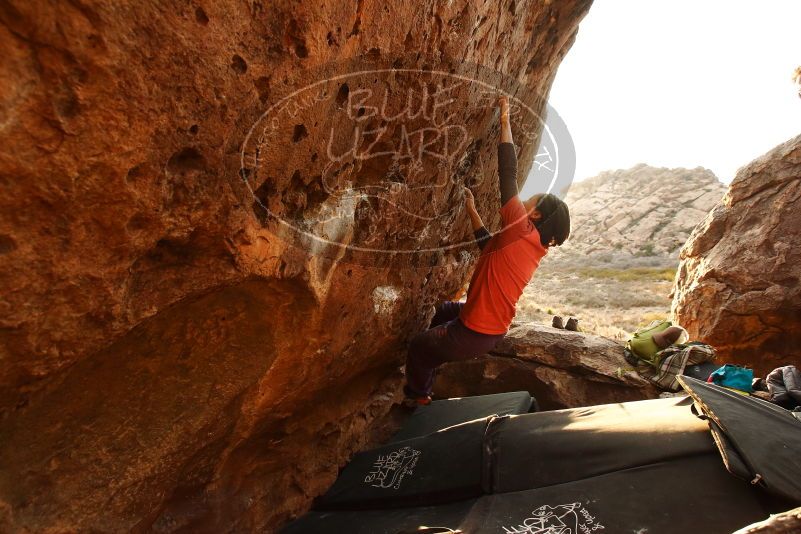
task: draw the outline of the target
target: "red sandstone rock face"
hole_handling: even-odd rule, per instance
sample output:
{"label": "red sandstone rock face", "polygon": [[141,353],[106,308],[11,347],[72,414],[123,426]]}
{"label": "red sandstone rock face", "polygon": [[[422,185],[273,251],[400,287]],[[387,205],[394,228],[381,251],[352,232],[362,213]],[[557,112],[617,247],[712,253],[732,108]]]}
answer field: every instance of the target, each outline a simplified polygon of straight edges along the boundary
{"label": "red sandstone rock face", "polygon": [[721,361],[751,365],[761,377],[774,368],[786,364],[801,365],[801,229],[801,137],[797,137],[777,147],[740,170],[723,200],[694,231],[681,253],[681,261],[674,289],[672,313],[691,335],[716,347]]}
{"label": "red sandstone rock face", "polygon": [[438,396],[454,397],[514,391],[529,391],[537,400],[541,409],[560,409],[656,398],[660,392],[634,371],[624,358],[622,345],[612,340],[590,334],[566,331],[532,323],[513,327],[489,356],[469,361],[446,364],[439,370],[435,387]]}
{"label": "red sandstone rock face", "polygon": [[[459,290],[470,268],[470,258],[456,248],[425,255],[365,255],[297,240],[281,226],[282,219],[302,220],[330,204],[319,164],[328,147],[324,133],[336,128],[335,149],[359,120],[325,108],[308,108],[280,119],[270,150],[258,154],[258,166],[241,156],[250,129],[271,106],[322,75],[336,76],[344,60],[477,75],[472,63],[502,72],[491,82],[525,99],[539,113],[558,64],[570,46],[590,1],[531,2],[360,2],[211,2],[137,3],[12,1],[0,4],[0,263],[0,523],[3,531],[268,531],[303,508],[332,481],[347,457],[371,439],[371,423],[387,411],[400,383],[396,374],[406,339],[427,323],[432,303]],[[454,182],[435,190],[406,188],[405,205],[451,214],[424,222],[408,212],[376,218],[377,204],[359,204],[348,221],[321,228],[346,243],[388,244],[408,251],[461,241],[470,235]],[[458,89],[449,123],[463,125],[471,143],[459,165],[463,175],[492,177],[475,186],[477,200],[486,214],[498,207],[494,181],[496,131],[493,110],[468,89]],[[387,168],[344,159],[338,173],[359,186],[375,185]],[[408,81],[381,79],[395,109],[404,103]],[[351,107],[341,83],[330,82],[329,104]],[[530,167],[537,141],[524,142],[519,158],[523,172]],[[418,181],[436,173],[436,162],[424,161]],[[362,78],[348,85],[351,95],[368,81]]]}

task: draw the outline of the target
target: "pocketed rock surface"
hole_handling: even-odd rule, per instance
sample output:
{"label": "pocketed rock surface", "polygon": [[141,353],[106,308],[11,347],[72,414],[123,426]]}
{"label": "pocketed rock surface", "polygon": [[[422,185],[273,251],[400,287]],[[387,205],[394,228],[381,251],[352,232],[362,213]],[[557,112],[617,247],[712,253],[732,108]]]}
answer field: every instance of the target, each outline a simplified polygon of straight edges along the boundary
{"label": "pocketed rock surface", "polygon": [[[397,373],[407,338],[427,325],[434,302],[455,294],[468,276],[475,250],[442,247],[471,237],[459,192],[469,177],[488,177],[472,184],[482,214],[499,211],[495,178],[496,110],[468,85],[453,84],[446,124],[459,126],[469,146],[460,148],[457,179],[421,188],[441,172],[437,158],[422,158],[412,175],[378,158],[358,158],[376,141],[363,133],[387,127],[385,145],[403,145],[403,127],[425,132],[418,117],[404,124],[381,124],[365,96],[365,83],[381,88],[392,111],[404,109],[414,77],[337,79],[345,67],[378,66],[478,76],[476,65],[495,73],[483,79],[519,96],[539,114],[557,67],[572,43],[589,0],[542,1],[308,2],[57,2],[14,0],[0,4],[0,315],[0,528],[4,532],[269,532],[304,510],[332,481],[349,456],[369,442],[372,422],[387,413],[400,388]],[[396,205],[345,192],[386,184],[389,171]],[[297,89],[322,80],[316,99],[276,108]],[[538,139],[519,136],[521,178],[531,166]],[[320,240],[297,238],[310,227],[286,229],[285,221],[308,222]],[[338,246],[353,244],[404,252],[365,254]]]}
{"label": "pocketed rock surface", "polygon": [[672,314],[679,323],[687,328],[691,337],[713,345],[718,350],[718,361],[752,366],[758,376],[764,376],[774,368],[789,364],[801,366],[801,206],[801,135],[782,144],[740,169],[724,198],[695,229],[681,252],[681,260],[674,287]]}
{"label": "pocketed rock surface", "polygon": [[636,373],[626,361],[621,343],[597,335],[567,331],[533,323],[514,326],[489,356],[463,362],[449,363],[441,367],[436,377],[435,394],[444,397],[456,397],[512,391],[529,391],[536,399],[541,409],[560,409],[639,400],[658,397],[659,391]]}

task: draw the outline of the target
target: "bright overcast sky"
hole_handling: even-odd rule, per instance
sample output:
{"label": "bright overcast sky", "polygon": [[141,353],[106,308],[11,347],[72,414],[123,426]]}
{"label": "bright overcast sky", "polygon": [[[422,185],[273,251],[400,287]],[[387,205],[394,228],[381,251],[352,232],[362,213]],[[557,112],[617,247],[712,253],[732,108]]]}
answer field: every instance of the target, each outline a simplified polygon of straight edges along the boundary
{"label": "bright overcast sky", "polygon": [[801,101],[791,80],[794,68],[801,64],[801,0],[596,0],[579,28],[578,38],[560,66],[550,96],[550,103],[565,121],[576,145],[577,161],[576,180],[584,179],[607,169],[628,168],[640,162],[663,167],[709,167],[723,182],[730,182],[737,169],[781,142],[801,133]]}

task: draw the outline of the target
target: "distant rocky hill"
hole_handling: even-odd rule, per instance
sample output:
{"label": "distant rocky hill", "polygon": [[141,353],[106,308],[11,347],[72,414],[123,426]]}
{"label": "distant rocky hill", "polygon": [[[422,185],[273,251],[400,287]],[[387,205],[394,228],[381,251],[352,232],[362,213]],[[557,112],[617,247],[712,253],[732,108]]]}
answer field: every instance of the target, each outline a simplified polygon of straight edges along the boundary
{"label": "distant rocky hill", "polygon": [[597,259],[618,260],[622,258],[641,259],[648,263],[659,263],[663,260],[676,260],[680,249],[694,228],[724,195],[726,188],[710,170],[700,167],[692,169],[676,168],[655,168],[642,163],[629,169],[608,171],[572,185],[565,199],[571,209],[572,231],[571,236],[558,255],[571,257],[577,254]]}

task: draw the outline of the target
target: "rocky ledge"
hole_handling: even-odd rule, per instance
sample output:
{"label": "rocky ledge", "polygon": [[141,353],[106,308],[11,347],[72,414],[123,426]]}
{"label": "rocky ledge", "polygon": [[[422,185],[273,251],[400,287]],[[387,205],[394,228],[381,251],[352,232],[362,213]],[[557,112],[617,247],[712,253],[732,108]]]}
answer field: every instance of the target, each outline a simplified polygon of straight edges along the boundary
{"label": "rocky ledge", "polygon": [[436,392],[438,396],[448,397],[486,394],[518,390],[528,390],[537,400],[541,409],[558,409],[637,400],[658,397],[659,391],[634,371],[624,358],[623,345],[613,340],[590,334],[562,330],[543,325],[531,323],[514,326],[503,341],[485,358],[449,364],[442,367],[437,377]]}

